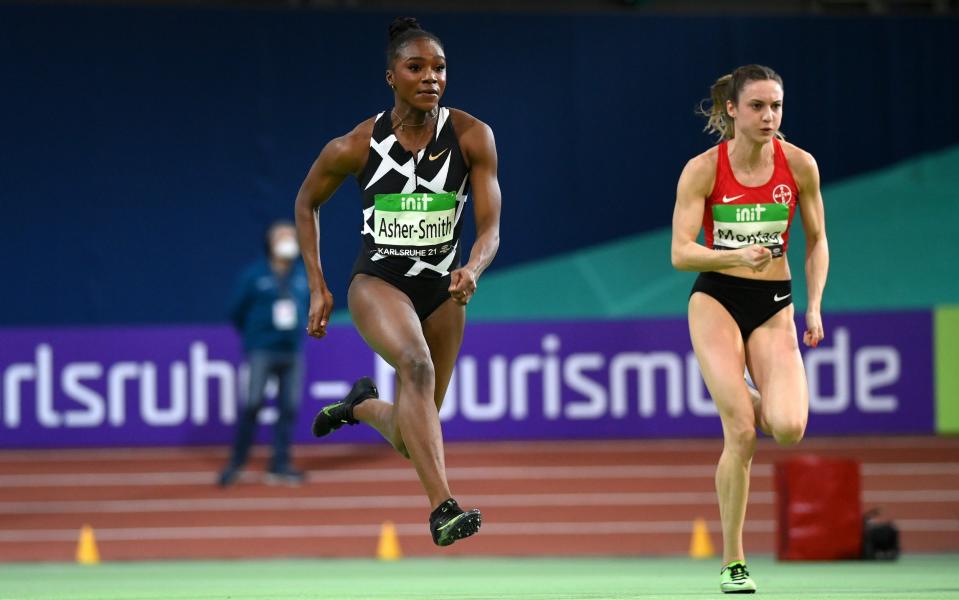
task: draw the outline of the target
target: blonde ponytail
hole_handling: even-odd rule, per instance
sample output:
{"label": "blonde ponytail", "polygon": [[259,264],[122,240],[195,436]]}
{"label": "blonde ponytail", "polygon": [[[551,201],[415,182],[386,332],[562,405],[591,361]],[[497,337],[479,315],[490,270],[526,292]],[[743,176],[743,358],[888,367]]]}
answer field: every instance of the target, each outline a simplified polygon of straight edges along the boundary
{"label": "blonde ponytail", "polygon": [[716,134],[720,140],[734,138],[734,121],[728,114],[726,107],[727,100],[731,100],[733,95],[731,88],[733,78],[732,74],[727,74],[718,78],[711,87],[709,100],[711,104],[708,108],[704,107],[705,99],[700,105],[698,112],[707,118],[707,122],[703,130],[710,134]]}

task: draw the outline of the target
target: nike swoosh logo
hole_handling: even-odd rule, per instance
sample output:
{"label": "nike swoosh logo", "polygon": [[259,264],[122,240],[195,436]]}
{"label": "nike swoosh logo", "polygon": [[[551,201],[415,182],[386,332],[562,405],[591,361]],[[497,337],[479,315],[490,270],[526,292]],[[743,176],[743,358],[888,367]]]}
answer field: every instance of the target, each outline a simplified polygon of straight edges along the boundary
{"label": "nike swoosh logo", "polygon": [[466,516],[466,513],[462,513],[449,521],[445,524],[439,527],[437,527],[437,531],[442,531],[446,529],[459,521]]}
{"label": "nike swoosh logo", "polygon": [[431,153],[428,157],[429,161],[433,161],[441,157],[448,149],[449,148],[447,148],[438,153],[438,154],[434,155]]}
{"label": "nike swoosh logo", "polygon": [[741,194],[736,196],[730,197],[723,196],[722,201],[724,203],[728,203],[733,201],[744,196],[746,194]]}
{"label": "nike swoosh logo", "polygon": [[781,297],[777,294],[774,295],[774,301],[777,302],[784,300],[790,296],[791,296],[791,293]]}

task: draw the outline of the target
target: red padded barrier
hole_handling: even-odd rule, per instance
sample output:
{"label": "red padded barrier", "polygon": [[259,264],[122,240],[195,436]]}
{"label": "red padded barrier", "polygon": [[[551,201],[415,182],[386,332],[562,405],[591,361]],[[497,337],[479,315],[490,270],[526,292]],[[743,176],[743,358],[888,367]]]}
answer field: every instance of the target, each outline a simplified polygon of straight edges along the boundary
{"label": "red padded barrier", "polygon": [[775,476],[777,516],[777,557],[781,560],[820,560],[857,559],[861,557],[862,527],[859,463],[855,460],[842,458],[828,458],[811,455],[800,455],[775,464]]}

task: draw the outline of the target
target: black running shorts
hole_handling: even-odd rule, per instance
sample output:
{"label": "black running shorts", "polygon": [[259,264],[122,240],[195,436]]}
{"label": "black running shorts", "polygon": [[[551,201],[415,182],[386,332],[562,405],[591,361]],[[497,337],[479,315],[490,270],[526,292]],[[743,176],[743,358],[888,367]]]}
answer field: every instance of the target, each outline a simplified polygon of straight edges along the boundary
{"label": "black running shorts", "polygon": [[350,279],[351,284],[354,277],[360,273],[378,278],[394,286],[408,296],[420,321],[424,321],[451,296],[448,290],[451,280],[449,273],[443,277],[411,277],[394,274],[387,269],[379,268],[374,261],[369,260],[362,251],[355,263]]}
{"label": "black running shorts", "polygon": [[737,277],[714,272],[702,272],[697,278],[690,294],[701,292],[717,300],[731,315],[739,327],[743,339],[745,342],[753,331],[781,310],[792,303],[791,290],[791,280],[765,281]]}

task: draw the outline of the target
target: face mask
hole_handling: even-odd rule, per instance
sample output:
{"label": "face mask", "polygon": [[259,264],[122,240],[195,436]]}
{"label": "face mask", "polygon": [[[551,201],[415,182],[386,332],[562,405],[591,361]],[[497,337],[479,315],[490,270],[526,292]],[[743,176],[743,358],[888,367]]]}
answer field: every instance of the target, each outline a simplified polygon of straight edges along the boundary
{"label": "face mask", "polygon": [[274,257],[285,260],[291,260],[296,258],[299,253],[299,248],[297,242],[291,238],[283,238],[275,243],[272,248],[272,250]]}

